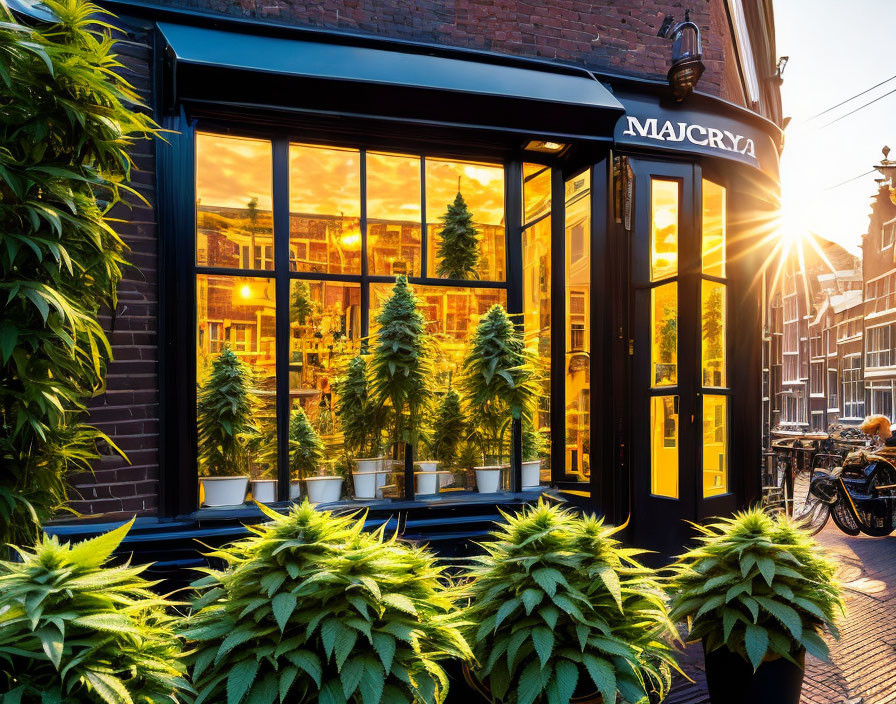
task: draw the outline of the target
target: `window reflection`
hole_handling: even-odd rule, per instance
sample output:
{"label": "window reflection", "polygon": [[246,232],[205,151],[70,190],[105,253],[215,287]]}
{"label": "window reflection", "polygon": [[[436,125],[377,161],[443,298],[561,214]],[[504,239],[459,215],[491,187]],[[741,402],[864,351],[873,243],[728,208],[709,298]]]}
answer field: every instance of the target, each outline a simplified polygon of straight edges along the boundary
{"label": "window reflection", "polygon": [[[210,383],[213,362],[227,349],[232,350],[250,374],[252,419],[241,438],[250,475],[254,479],[276,478],[277,458],[275,351],[275,281],[269,278],[198,275],[196,279],[197,323],[197,386],[200,393]],[[199,408],[200,422],[203,414],[212,410]]]}
{"label": "window reflection", "polygon": [[416,157],[386,154],[367,153],[367,237],[369,274],[374,275],[390,275],[405,274],[419,276],[421,272],[421,188],[420,159]]}
{"label": "window reflection", "polygon": [[704,394],[703,399],[703,497],[709,497],[724,493],[728,490],[727,479],[727,396]]}
{"label": "window reflection", "polygon": [[702,384],[706,387],[726,387],[725,353],[726,325],[726,288],[724,284],[703,280],[701,297],[702,333]]}
{"label": "window reflection", "polygon": [[[550,377],[551,341],[551,217],[546,217],[523,231],[523,314],[524,336],[526,346],[534,351],[541,363],[542,392],[538,399],[535,417],[535,428],[549,443],[551,429],[550,416],[551,381]],[[542,481],[550,480],[550,457],[542,463]]]}
{"label": "window reflection", "polygon": [[586,172],[566,182],[566,363],[565,405],[566,427],[566,480],[585,482],[590,478],[590,336],[591,332],[590,291],[591,270],[590,243],[591,220],[590,172]]}
{"label": "window reflection", "polygon": [[272,149],[270,141],[200,133],[196,137],[196,205],[197,211],[196,264],[202,266],[270,270],[274,269],[272,206]]}
{"label": "window reflection", "polygon": [[352,274],[361,274],[360,185],[360,154],[358,150],[330,148],[291,144],[289,152],[289,204],[290,270],[297,271]]}
{"label": "window reflection", "polygon": [[651,408],[650,414],[651,424],[651,494],[673,498],[678,498],[678,476],[679,454],[678,447],[679,431],[678,396],[656,396],[650,398]]}
{"label": "window reflection", "polygon": [[703,193],[702,226],[702,269],[704,273],[712,276],[725,277],[726,235],[726,188],[705,179],[702,181]]}
{"label": "window reflection", "polygon": [[523,166],[523,222],[527,224],[550,212],[551,204],[551,168],[543,165],[526,163]]}
{"label": "window reflection", "polygon": [[427,272],[430,277],[447,276],[439,271],[442,258],[439,254],[442,241],[441,233],[446,224],[444,218],[460,193],[476,231],[479,242],[478,250],[470,256],[475,260],[474,275],[458,277],[494,281],[504,281],[506,277],[504,202],[504,166],[483,163],[451,161],[427,158],[425,163],[426,181],[426,208],[428,240],[427,248],[428,258]]}
{"label": "window reflection", "polygon": [[678,273],[679,190],[681,185],[676,181],[651,179],[651,280],[655,281]]}
{"label": "window reflection", "polygon": [[651,386],[677,385],[677,368],[678,334],[677,328],[678,310],[677,282],[671,282],[651,289],[651,317],[652,325],[651,338],[651,365],[652,371]]}

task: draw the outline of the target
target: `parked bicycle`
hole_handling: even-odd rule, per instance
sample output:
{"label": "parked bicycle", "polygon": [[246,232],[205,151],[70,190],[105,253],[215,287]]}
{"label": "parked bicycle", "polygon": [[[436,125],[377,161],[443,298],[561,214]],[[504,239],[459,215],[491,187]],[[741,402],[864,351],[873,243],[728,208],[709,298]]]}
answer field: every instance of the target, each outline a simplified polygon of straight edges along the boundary
{"label": "parked bicycle", "polygon": [[792,490],[784,493],[792,498],[792,515],[813,534],[822,530],[830,516],[843,533],[854,536],[860,533],[876,537],[887,536],[896,530],[896,443],[891,439],[890,420],[883,416],[870,416],[862,425],[862,432],[878,441],[878,446],[850,452],[844,457],[839,452],[815,452],[807,472],[804,468],[795,467],[792,476]]}

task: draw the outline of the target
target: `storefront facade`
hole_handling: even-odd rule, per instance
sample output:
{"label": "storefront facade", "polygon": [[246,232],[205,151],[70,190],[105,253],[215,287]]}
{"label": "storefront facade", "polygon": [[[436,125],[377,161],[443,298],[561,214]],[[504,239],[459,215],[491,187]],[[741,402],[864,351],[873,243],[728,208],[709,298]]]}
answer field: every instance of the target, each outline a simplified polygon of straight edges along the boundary
{"label": "storefront facade", "polygon": [[[719,1],[707,13],[707,87],[717,95],[695,94],[678,103],[655,68],[620,76],[613,55],[555,61],[510,55],[496,29],[491,52],[473,51],[450,32],[429,43],[315,28],[291,5],[295,26],[235,20],[173,8],[109,4],[130,31],[130,67],[166,134],[142,163],[153,172],[148,210],[132,214],[122,233],[133,242],[143,276],[124,286],[123,304],[144,312],[142,329],[125,309],[116,316],[112,333],[119,365],[111,369],[109,391],[96,405],[93,418],[130,454],[130,468],[112,457],[76,487],[83,497],[76,508],[112,519],[140,513],[136,537],[159,551],[165,540],[234,535],[256,514],[250,506],[226,511],[202,508],[197,401],[215,358],[227,347],[254,371],[255,414],[261,438],[251,460],[252,479],[270,481],[278,504],[295,495],[298,477],[290,472],[289,422],[300,407],[325,436],[336,399],[338,374],[376,330],[376,314],[399,274],[409,277],[436,348],[432,387],[437,397],[454,385],[467,344],[480,317],[497,303],[516,319],[542,370],[534,428],[546,441],[539,483],[557,495],[628,525],[632,542],[672,553],[687,537],[686,521],[730,512],[758,497],[761,448],[762,247],[778,198],[779,128],[764,116],[716,96],[740,90],[740,101],[779,121],[778,86],[765,75],[775,59],[770,50],[744,49],[774,35],[769,14],[747,20],[740,4]],[[410,465],[393,497],[368,504],[372,521],[390,521],[409,538],[452,540],[471,536],[501,507],[532,499],[538,492],[522,491],[520,435],[516,430],[503,492],[487,498],[459,475],[451,491],[424,497],[415,496]],[[475,271],[462,279],[447,275],[440,233],[447,207],[460,192],[479,236]],[[670,47],[653,36],[664,8],[657,4],[658,17],[626,15],[663,66]],[[608,11],[600,40],[621,39],[625,19]],[[57,528],[72,535],[96,529],[83,521]],[[730,76],[726,60],[746,67]]]}

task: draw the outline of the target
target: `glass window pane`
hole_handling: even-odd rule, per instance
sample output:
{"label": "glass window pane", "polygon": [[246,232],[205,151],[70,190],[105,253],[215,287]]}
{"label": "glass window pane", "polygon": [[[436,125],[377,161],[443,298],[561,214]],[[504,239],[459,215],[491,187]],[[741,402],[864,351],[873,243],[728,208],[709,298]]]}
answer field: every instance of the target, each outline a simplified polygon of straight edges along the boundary
{"label": "glass window pane", "polygon": [[[254,480],[277,480],[276,388],[275,367],[275,281],[269,278],[198,275],[196,280],[197,300],[197,368],[199,443],[198,451],[200,476],[219,476],[232,475],[249,476]],[[220,409],[235,401],[247,404],[244,412],[237,414]],[[256,492],[271,491],[274,486],[254,484]],[[224,427],[223,420],[233,429],[221,434],[213,431]],[[235,389],[245,388],[235,399]],[[243,383],[234,385],[234,378],[240,379]]]}
{"label": "glass window pane", "polygon": [[196,199],[197,217],[196,264],[202,266],[270,270],[274,269],[272,207],[272,147],[269,141],[199,133],[196,140]]}
{"label": "glass window pane", "polygon": [[[523,231],[523,313],[525,345],[534,351],[541,363],[542,393],[539,398],[535,418],[535,430],[541,433],[546,440],[550,442],[551,384],[550,379],[551,337],[551,217],[547,217]],[[550,480],[550,457],[542,463],[542,480]]]}
{"label": "glass window pane", "polygon": [[[505,281],[506,275],[504,201],[504,167],[492,164],[426,159],[426,208],[428,240],[428,276],[435,277]],[[449,241],[447,261],[440,250],[443,246],[442,232],[450,223],[456,233],[460,224],[460,233]],[[464,223],[475,229],[478,247],[457,247],[469,241],[464,230]],[[458,194],[462,197],[463,204],[456,202]]]}
{"label": "glass window pane", "polygon": [[651,316],[652,326],[651,365],[652,369],[651,386],[677,385],[677,363],[678,341],[677,325],[678,315],[677,282],[671,282],[651,289]]}
{"label": "glass window pane", "polygon": [[650,398],[651,412],[651,494],[678,499],[679,439],[678,396],[656,396]]}
{"label": "glass window pane", "polygon": [[708,497],[726,493],[728,489],[727,462],[728,439],[727,434],[727,397],[715,395],[703,395],[703,496]]}
{"label": "glass window pane", "polygon": [[367,153],[367,228],[368,266],[370,275],[389,275],[406,274],[419,277],[421,271],[421,191],[420,158],[400,155]]}
{"label": "glass window pane", "polygon": [[290,269],[296,271],[353,274],[361,274],[360,189],[360,153],[356,150],[329,148],[292,144],[289,151]]}
{"label": "glass window pane", "polygon": [[702,383],[704,387],[726,387],[726,285],[703,279],[701,296],[702,328]]}
{"label": "glass window pane", "polygon": [[524,207],[523,216],[524,225],[550,212],[551,206],[551,168],[543,165],[523,163],[523,203]]}
{"label": "glass window pane", "polygon": [[678,246],[680,185],[678,181],[651,179],[651,280],[654,281],[678,274]]}
{"label": "glass window pane", "polygon": [[727,220],[726,209],[726,188],[705,179],[702,181],[703,193],[702,238],[702,269],[704,273],[714,276],[725,277],[726,224]]}
{"label": "glass window pane", "polygon": [[[290,408],[303,410],[311,426],[323,442],[327,459],[332,460],[342,456],[342,438],[335,423],[333,401],[332,383],[347,363],[360,349],[361,329],[360,284],[324,281],[292,280],[290,284],[290,335],[289,380]],[[295,483],[299,478],[299,470],[291,471],[291,480]]]}
{"label": "glass window pane", "polygon": [[591,228],[590,212],[589,171],[566,182],[566,365],[565,369],[566,461],[566,480],[585,482],[590,481],[590,346],[591,324],[590,298],[591,264],[590,236]]}

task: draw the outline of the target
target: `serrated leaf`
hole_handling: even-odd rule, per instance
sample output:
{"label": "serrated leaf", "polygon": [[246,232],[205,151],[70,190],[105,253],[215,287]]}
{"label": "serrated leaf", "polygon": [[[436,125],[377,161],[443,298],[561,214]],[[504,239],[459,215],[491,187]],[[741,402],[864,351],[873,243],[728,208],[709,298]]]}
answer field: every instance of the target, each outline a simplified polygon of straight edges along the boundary
{"label": "serrated leaf", "polygon": [[798,613],[792,608],[786,605],[776,602],[769,598],[755,595],[754,599],[768,612],[788,628],[794,640],[800,641],[802,637],[802,622]]}
{"label": "serrated leaf", "polygon": [[575,691],[578,681],[578,666],[574,663],[565,659],[559,659],[555,666],[555,678],[557,689],[559,702],[569,702]]}
{"label": "serrated leaf", "polygon": [[539,626],[532,629],[531,635],[534,647],[543,668],[550,659],[554,646],[555,641],[553,632],[545,627]]}
{"label": "serrated leaf", "polygon": [[766,654],[768,647],[768,634],[764,628],[751,624],[747,624],[745,634],[745,647],[754,671],[758,668]]}
{"label": "serrated leaf", "polygon": [[297,597],[292,592],[281,592],[274,597],[271,603],[273,615],[282,633],[284,631],[289,620],[297,605]]}
{"label": "serrated leaf", "polygon": [[588,673],[598,690],[601,694],[604,702],[612,702],[616,701],[616,671],[612,664],[606,660],[586,652],[583,656],[583,662]]}
{"label": "serrated leaf", "polygon": [[403,594],[393,593],[382,594],[381,600],[383,603],[406,613],[416,616],[417,614],[417,610],[412,600]]}
{"label": "serrated leaf", "polygon": [[258,671],[259,665],[258,661],[253,658],[239,661],[231,668],[227,678],[226,690],[227,694],[227,704],[240,704],[253,682]]}

